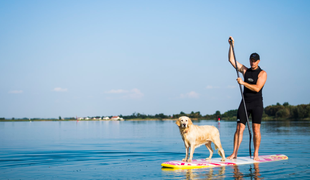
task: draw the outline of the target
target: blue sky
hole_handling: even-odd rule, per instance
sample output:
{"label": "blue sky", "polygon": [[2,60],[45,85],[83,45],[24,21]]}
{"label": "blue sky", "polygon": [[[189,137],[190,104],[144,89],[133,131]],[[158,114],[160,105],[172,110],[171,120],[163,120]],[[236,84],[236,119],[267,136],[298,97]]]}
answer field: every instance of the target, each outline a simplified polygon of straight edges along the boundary
{"label": "blue sky", "polygon": [[49,118],[80,116],[129,115],[134,112],[153,114],[163,113],[169,115],[183,112],[200,111],[202,115],[213,114],[217,109],[223,113],[232,109],[237,109],[241,99],[235,71],[228,61],[228,37],[233,36],[235,41],[236,60],[249,67],[249,55],[253,52],[259,53],[261,57],[260,67],[268,73],[267,81],[263,90],[264,106],[287,102],[293,105],[310,103],[309,59],[310,1],[303,0],[289,1],[144,1],[0,1],[0,65],[1,69],[0,84],[0,117],[13,118],[34,117]]}

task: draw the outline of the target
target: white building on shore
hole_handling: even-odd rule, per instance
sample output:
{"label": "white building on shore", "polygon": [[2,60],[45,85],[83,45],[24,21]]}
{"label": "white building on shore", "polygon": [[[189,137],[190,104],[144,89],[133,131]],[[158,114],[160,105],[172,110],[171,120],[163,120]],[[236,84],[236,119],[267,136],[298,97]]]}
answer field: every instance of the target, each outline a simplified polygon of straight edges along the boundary
{"label": "white building on shore", "polygon": [[111,120],[118,121],[124,121],[124,119],[119,117],[120,116],[113,116],[112,115]]}

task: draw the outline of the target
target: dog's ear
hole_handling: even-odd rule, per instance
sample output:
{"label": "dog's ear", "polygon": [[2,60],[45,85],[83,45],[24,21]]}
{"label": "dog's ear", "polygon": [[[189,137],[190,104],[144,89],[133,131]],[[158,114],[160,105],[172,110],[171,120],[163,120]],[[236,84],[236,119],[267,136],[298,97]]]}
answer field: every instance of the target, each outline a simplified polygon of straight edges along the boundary
{"label": "dog's ear", "polygon": [[176,122],[177,126],[178,126],[182,125],[180,124],[180,120],[179,118]]}
{"label": "dog's ear", "polygon": [[188,118],[188,126],[191,126],[193,124],[190,118]]}

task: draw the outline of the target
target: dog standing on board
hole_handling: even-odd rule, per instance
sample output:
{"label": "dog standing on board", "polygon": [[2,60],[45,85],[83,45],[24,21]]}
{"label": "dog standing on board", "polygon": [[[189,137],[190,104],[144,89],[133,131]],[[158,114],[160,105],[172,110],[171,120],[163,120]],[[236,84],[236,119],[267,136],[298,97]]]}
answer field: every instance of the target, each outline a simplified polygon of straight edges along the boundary
{"label": "dog standing on board", "polygon": [[[222,157],[221,161],[225,161],[225,155],[220,140],[220,135],[218,130],[216,127],[207,125],[202,126],[194,125],[189,117],[183,116],[176,121],[176,123],[179,127],[180,133],[184,142],[185,147],[186,151],[186,155],[184,159],[181,161],[188,162],[192,162],[192,160],[195,148],[200,147],[198,146],[205,145],[210,152],[210,156],[205,160],[209,160],[211,159],[213,154],[213,150],[211,146],[211,142],[213,142],[215,146],[215,149],[219,149],[218,154]],[[188,155],[189,149],[190,147],[190,156],[188,160]]]}

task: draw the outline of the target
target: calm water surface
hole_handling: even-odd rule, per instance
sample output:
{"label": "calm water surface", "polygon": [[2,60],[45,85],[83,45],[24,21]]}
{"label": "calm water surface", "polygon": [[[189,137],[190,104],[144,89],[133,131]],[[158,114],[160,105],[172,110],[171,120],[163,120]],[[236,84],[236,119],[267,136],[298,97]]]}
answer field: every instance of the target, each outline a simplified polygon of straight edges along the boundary
{"label": "calm water surface", "polygon": [[[310,179],[310,122],[304,121],[281,121],[263,122],[261,127],[262,137],[260,155],[276,154],[280,153],[288,156],[289,160],[268,163],[212,168],[188,170],[169,170],[161,168],[161,163],[170,160],[181,160],[185,155],[184,145],[177,127],[173,121],[125,121],[121,122],[107,121],[65,121],[61,122],[55,121],[45,122],[0,122],[0,179]],[[193,121],[198,125],[214,125],[220,130],[222,144],[227,157],[232,153],[232,142],[236,124],[235,122],[222,121],[220,124],[214,121]],[[239,156],[248,156],[249,132],[245,131],[244,138],[239,151]],[[195,150],[194,159],[209,157],[209,151],[202,146]],[[216,152],[213,157],[220,157]]]}

